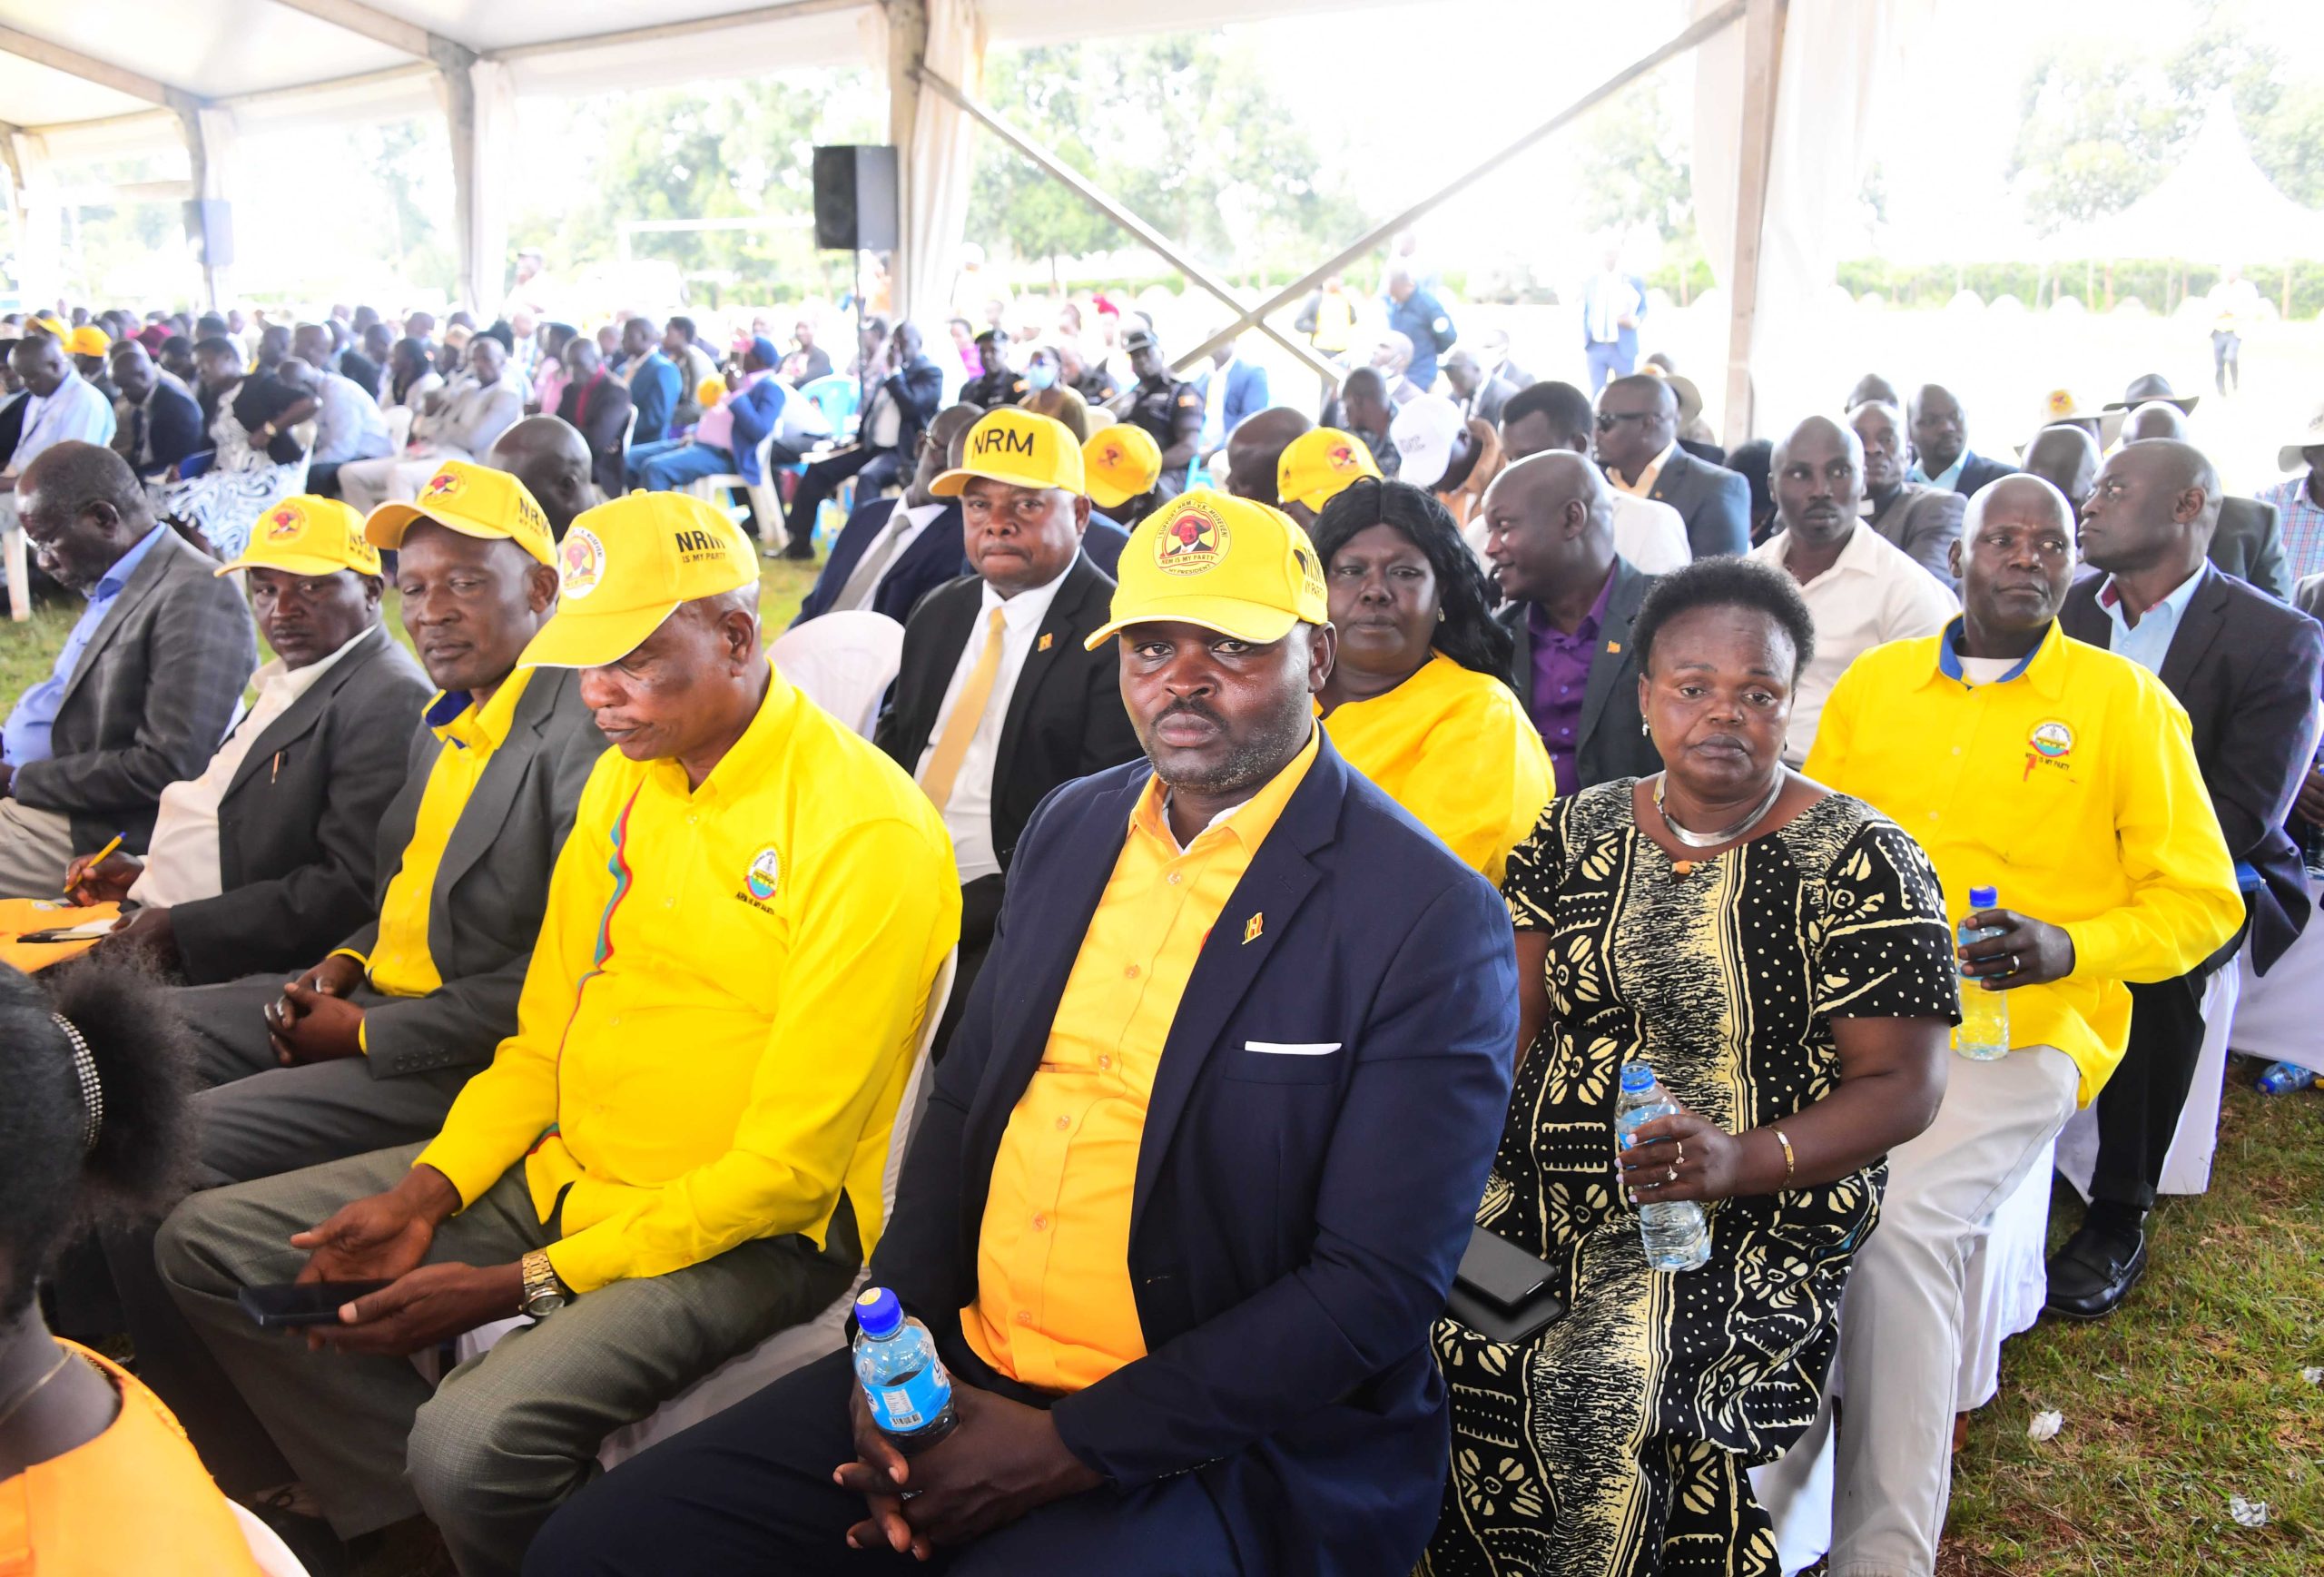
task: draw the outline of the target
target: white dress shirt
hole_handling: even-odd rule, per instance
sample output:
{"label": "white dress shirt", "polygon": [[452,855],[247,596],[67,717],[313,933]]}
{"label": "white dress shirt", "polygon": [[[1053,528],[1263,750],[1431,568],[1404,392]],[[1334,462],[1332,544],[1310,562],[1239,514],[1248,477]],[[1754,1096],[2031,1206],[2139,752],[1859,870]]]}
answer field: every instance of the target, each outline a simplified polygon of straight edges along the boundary
{"label": "white dress shirt", "polygon": [[162,789],[143,870],[126,895],[132,903],[166,907],[219,895],[222,889],[219,839],[219,813],[225,793],[261,734],[372,631],[368,628],[324,658],[293,671],[277,657],[261,667],[253,677],[258,698],[196,778],[172,783]]}
{"label": "white dress shirt", "polygon": [[1658,575],[1669,573],[1692,562],[1692,553],[1682,517],[1674,508],[1665,503],[1616,489],[1610,493],[1613,508],[1613,536],[1618,553],[1642,572]]}
{"label": "white dress shirt", "polygon": [[350,379],[334,372],[320,375],[315,439],[310,457],[315,463],[339,463],[384,458],[392,452],[392,443],[383,415],[372,397]]}
{"label": "white dress shirt", "polygon": [[991,610],[1003,610],[1002,651],[990,695],[969,743],[942,816],[953,842],[961,883],[1000,872],[991,831],[992,783],[998,762],[998,749],[1014,689],[1047,613],[1069,567],[1049,584],[1002,599],[989,582],[982,586],[979,609],[914,771],[915,780],[923,778],[952,710],[980,655]]}
{"label": "white dress shirt", "polygon": [[1626,480],[1610,466],[1604,468],[1605,473],[1612,486],[1620,492],[1641,498],[1648,498],[1665,466],[1679,447],[1675,438],[1643,469],[1634,480]]}
{"label": "white dress shirt", "polygon": [[[1857,523],[1833,566],[1799,587],[1815,622],[1815,652],[1796,685],[1783,756],[1794,767],[1804,762],[1814,741],[1823,706],[1838,679],[1856,656],[1872,647],[1896,640],[1937,635],[1961,610],[1957,598],[1916,562],[1865,523]],[[1779,532],[1748,556],[1785,572],[1788,532]]]}
{"label": "white dress shirt", "polygon": [[7,468],[7,474],[21,475],[39,454],[61,441],[82,441],[102,446],[110,444],[118,427],[112,403],[75,371],[68,370],[55,391],[47,397],[29,395],[21,429],[21,435]]}

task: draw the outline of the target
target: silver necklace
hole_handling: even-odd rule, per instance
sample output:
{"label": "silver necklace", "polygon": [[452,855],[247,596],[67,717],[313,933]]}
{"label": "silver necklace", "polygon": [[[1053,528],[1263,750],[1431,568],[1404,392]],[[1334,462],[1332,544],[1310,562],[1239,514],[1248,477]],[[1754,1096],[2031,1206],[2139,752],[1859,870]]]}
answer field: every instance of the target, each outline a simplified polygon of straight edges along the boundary
{"label": "silver necklace", "polygon": [[1770,791],[1749,815],[1731,827],[1712,833],[1696,833],[1675,823],[1668,813],[1664,802],[1664,774],[1657,774],[1653,793],[1653,801],[1659,815],[1667,830],[1682,843],[1693,848],[1711,848],[1734,842],[1745,836],[1769,813],[1786,785],[1787,774],[1779,769]]}

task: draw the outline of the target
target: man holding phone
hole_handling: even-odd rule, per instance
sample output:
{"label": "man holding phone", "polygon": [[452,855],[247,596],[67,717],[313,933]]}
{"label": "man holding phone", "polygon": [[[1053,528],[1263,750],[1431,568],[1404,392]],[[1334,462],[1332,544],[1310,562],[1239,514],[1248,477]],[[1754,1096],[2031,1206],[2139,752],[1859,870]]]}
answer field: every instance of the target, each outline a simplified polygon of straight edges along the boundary
{"label": "man holding phone", "polygon": [[[536,1527],[594,1472],[602,1441],[720,1365],[842,1296],[881,1224],[881,1173],[935,977],[957,939],[960,898],[941,819],[901,769],[776,675],[760,641],[756,554],[724,514],[694,498],[636,494],[578,516],[561,547],[561,604],[520,661],[537,685],[573,670],[606,740],[556,869],[512,1034],[462,1092],[433,1139],[193,1197],[164,1224],[155,1252],[164,1283],[340,1539],[362,1537],[425,1512],[467,1577],[515,1572]],[[307,1334],[320,1360],[255,1326],[241,1293],[293,1278],[307,1282],[387,1281]],[[536,1321],[432,1388],[406,1358],[519,1313]]]}

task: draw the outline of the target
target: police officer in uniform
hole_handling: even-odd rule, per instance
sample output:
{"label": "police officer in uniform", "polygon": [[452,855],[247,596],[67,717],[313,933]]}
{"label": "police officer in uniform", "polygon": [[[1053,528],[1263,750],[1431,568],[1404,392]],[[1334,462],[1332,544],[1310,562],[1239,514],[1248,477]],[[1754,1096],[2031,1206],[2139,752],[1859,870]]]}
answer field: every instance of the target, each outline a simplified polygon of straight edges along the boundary
{"label": "police officer in uniform", "polygon": [[1147,500],[1155,508],[1183,492],[1197,446],[1204,411],[1204,397],[1194,384],[1175,379],[1153,332],[1140,325],[1125,332],[1122,342],[1138,382],[1111,404],[1117,417],[1147,431],[1162,449],[1160,476]]}
{"label": "police officer in uniform", "polygon": [[975,342],[983,370],[981,375],[962,386],[959,400],[987,409],[1019,403],[1026,390],[1025,380],[1007,366],[1006,344],[997,330],[988,330],[976,337]]}
{"label": "police officer in uniform", "polygon": [[1423,392],[1433,389],[1438,375],[1438,357],[1452,348],[1458,334],[1448,313],[1431,293],[1420,288],[1409,271],[1400,266],[1391,270],[1386,281],[1390,304],[1388,329],[1403,335],[1413,345],[1413,358],[1406,373]]}

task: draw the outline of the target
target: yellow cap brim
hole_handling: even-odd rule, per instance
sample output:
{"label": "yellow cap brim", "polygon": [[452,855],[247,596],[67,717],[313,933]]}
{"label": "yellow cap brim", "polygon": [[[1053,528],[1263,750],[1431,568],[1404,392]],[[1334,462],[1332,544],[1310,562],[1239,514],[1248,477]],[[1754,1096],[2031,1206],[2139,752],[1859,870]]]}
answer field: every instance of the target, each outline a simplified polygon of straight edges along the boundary
{"label": "yellow cap brim", "polygon": [[930,490],[932,496],[949,498],[961,496],[969,479],[980,478],[1012,487],[1039,490],[1062,488],[1065,484],[1054,478],[1005,470],[997,468],[971,468],[943,471],[931,484]]}
{"label": "yellow cap brim", "polygon": [[562,606],[537,634],[518,658],[517,666],[577,668],[605,666],[619,661],[647,641],[680,606],[675,601],[664,606],[616,611],[592,612]]}
{"label": "yellow cap brim", "polygon": [[1133,498],[1139,497],[1138,493],[1122,491],[1113,486],[1099,481],[1093,478],[1088,483],[1088,495],[1095,504],[1105,509],[1118,508]]}
{"label": "yellow cap brim", "polygon": [[540,563],[555,567],[554,558],[536,551],[525,538],[508,531],[497,530],[455,517],[436,513],[418,504],[397,501],[380,505],[365,519],[365,539],[384,551],[398,550],[410,525],[422,519],[476,539],[512,541]]}
{"label": "yellow cap brim", "polygon": [[379,575],[379,569],[364,569],[350,564],[318,556],[285,554],[261,558],[246,556],[230,562],[213,573],[213,577],[220,577],[241,570],[264,568],[303,577],[324,577],[345,570],[362,575]]}
{"label": "yellow cap brim", "polygon": [[1220,596],[1187,596],[1161,600],[1109,620],[1084,641],[1085,649],[1092,650],[1129,626],[1151,623],[1188,623],[1257,645],[1269,645],[1285,638],[1300,621],[1296,614],[1268,605]]}

